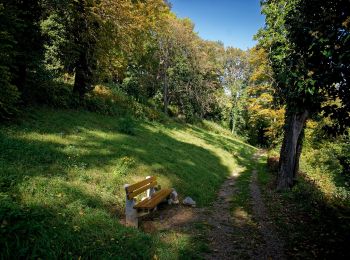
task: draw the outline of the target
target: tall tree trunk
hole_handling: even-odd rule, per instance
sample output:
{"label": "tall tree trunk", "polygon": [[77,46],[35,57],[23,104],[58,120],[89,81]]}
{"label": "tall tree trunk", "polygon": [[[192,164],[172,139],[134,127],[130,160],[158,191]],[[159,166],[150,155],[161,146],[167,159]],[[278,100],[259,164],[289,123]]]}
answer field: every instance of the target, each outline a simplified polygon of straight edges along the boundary
{"label": "tall tree trunk", "polygon": [[168,95],[169,89],[168,82],[167,73],[165,69],[164,77],[164,81],[163,96],[164,108],[164,112],[167,116],[168,114],[168,102],[169,104]]}
{"label": "tall tree trunk", "polygon": [[281,149],[280,156],[278,175],[277,184],[277,190],[288,190],[293,186],[295,178],[299,169],[299,161],[302,148],[302,144],[304,135],[304,129],[306,121],[310,113],[306,110],[302,112],[292,112],[286,117],[284,138]]}
{"label": "tall tree trunk", "polygon": [[73,1],[74,9],[78,15],[75,18],[73,27],[75,31],[76,36],[74,38],[75,47],[79,54],[78,58],[75,65],[75,80],[73,89],[73,93],[78,94],[80,98],[83,98],[85,94],[93,90],[94,86],[95,77],[95,73],[97,68],[96,47],[97,43],[95,37],[91,36],[91,32],[95,32],[97,34],[100,28],[98,21],[94,19],[92,13],[88,10],[91,6],[88,2],[83,0]]}
{"label": "tall tree trunk", "polygon": [[234,112],[235,111],[232,111],[231,116],[231,123],[232,121],[231,127],[231,131],[233,135],[235,132],[236,120],[236,116]]}
{"label": "tall tree trunk", "polygon": [[93,50],[89,50],[90,46],[88,45],[89,46],[85,50],[81,50],[81,51],[75,70],[75,78],[73,90],[74,93],[79,95],[80,98],[83,98],[85,94],[92,90],[93,90],[94,86],[93,87],[94,81],[94,71],[96,68],[96,61],[92,54],[89,52],[93,52]]}
{"label": "tall tree trunk", "polygon": [[25,89],[27,78],[27,65],[22,61],[17,65],[18,71],[16,77],[14,84],[15,82],[15,84],[18,88],[20,92],[24,95],[28,94],[27,93],[23,93],[27,90]]}

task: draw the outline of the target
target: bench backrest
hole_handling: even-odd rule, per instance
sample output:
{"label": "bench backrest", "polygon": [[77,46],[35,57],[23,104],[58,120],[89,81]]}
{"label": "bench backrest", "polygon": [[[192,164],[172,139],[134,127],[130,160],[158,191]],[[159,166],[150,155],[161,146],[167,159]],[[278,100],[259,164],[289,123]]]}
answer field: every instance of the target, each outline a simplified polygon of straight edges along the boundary
{"label": "bench backrest", "polygon": [[155,176],[151,176],[151,177],[137,183],[130,185],[125,188],[127,196],[129,200],[135,197],[141,193],[157,185],[156,177]]}

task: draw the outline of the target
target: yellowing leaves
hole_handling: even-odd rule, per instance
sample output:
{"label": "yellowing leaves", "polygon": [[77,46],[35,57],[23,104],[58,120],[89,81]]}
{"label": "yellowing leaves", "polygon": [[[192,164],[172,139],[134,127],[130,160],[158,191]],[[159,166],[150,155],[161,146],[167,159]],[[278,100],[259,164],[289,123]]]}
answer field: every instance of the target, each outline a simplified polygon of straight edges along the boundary
{"label": "yellowing leaves", "polygon": [[257,130],[263,128],[264,132],[264,136],[268,141],[266,142],[270,145],[275,144],[283,129],[285,112],[284,107],[279,107],[275,105],[274,98],[274,92],[273,83],[274,85],[272,70],[269,64],[267,53],[264,49],[253,48],[249,52],[249,61],[252,71],[249,80],[250,86],[247,88],[248,102],[247,108],[249,125]]}

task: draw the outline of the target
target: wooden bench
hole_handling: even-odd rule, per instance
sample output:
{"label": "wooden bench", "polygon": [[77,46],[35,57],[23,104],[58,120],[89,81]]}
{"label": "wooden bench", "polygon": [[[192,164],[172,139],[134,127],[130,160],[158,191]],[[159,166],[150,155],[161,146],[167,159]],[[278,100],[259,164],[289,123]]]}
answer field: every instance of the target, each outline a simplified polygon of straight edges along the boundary
{"label": "wooden bench", "polygon": [[[131,185],[129,184],[124,185],[126,193],[126,206],[125,210],[126,216],[126,225],[129,226],[138,227],[138,217],[147,214],[152,210],[156,208],[158,204],[168,198],[172,191],[172,189],[162,189],[158,191],[154,190],[157,184],[156,176],[149,176],[144,180],[139,182]],[[146,191],[147,195],[146,198],[137,203],[135,198]]]}

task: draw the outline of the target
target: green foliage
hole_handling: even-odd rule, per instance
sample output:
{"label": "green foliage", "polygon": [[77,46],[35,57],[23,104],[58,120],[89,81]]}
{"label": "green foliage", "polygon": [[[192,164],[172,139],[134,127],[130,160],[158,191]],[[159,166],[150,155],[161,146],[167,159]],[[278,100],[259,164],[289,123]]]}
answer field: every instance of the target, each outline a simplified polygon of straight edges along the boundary
{"label": "green foliage", "polygon": [[[64,58],[65,52],[67,49],[68,40],[67,37],[67,32],[61,17],[60,17],[58,13],[53,13],[46,18],[46,19],[41,21],[41,30],[46,39],[44,46],[45,50],[44,59],[44,63],[46,68],[55,78],[59,78],[65,70],[69,66]],[[70,54],[69,59],[75,59]]]}
{"label": "green foliage", "polygon": [[340,164],[342,167],[342,173],[343,177],[346,181],[347,186],[350,186],[350,146],[349,137],[344,137],[341,153],[341,154],[338,155],[338,159]]}
{"label": "green foliage", "polygon": [[0,20],[2,21],[0,25],[0,39],[1,37],[0,46],[0,119],[8,119],[14,117],[18,111],[19,93],[17,87],[12,84],[13,75],[10,70],[11,66],[13,66],[13,57],[15,53],[14,48],[15,41],[11,31],[9,30],[8,25],[13,22],[14,18],[14,14],[10,11],[5,9],[4,5],[0,3]]}
{"label": "green foliage", "polygon": [[102,115],[119,116],[123,117],[127,115],[130,115],[136,118],[145,119],[152,121],[166,122],[167,120],[165,116],[156,109],[144,104],[137,102],[134,98],[129,96],[120,90],[118,86],[112,84],[102,85],[97,85],[91,93],[87,94],[85,98],[81,99],[76,96],[72,95],[72,85],[57,81],[51,81],[51,83],[46,82],[31,89],[33,92],[33,100],[38,104],[43,104],[52,108],[61,108],[82,109],[97,113]]}
{"label": "green foliage", "polygon": [[167,114],[169,105],[178,106],[179,117],[184,116],[188,121],[192,121],[198,118],[216,118],[220,120],[220,106],[217,97],[218,93],[223,92],[220,79],[222,72],[222,56],[224,49],[220,43],[201,40],[194,31],[194,26],[189,19],[178,19],[173,15],[169,15],[164,23],[161,27],[157,38],[158,44],[157,55],[161,61],[159,74],[162,88],[158,93],[161,93],[164,110]]}
{"label": "green foliage", "polygon": [[230,99],[229,120],[229,125],[232,133],[236,133],[243,134],[245,126],[245,118],[244,118],[246,109],[245,104],[246,100],[245,89],[247,86],[247,81],[249,77],[249,72],[250,68],[248,63],[247,52],[234,48],[227,48],[225,52],[224,59],[224,63],[223,84],[226,91],[230,95]]}
{"label": "green foliage", "polygon": [[[18,90],[24,104],[48,104],[55,107],[85,107],[91,111],[100,111],[105,114],[121,114],[110,99],[101,98],[92,91],[100,82],[112,82],[118,85],[130,98],[132,104],[121,109],[133,108],[131,114],[155,119],[160,116],[151,109],[140,106],[139,102],[146,104],[150,100],[160,109],[166,96],[168,104],[176,108],[176,116],[185,117],[187,121],[193,122],[198,118],[213,118],[221,121],[223,105],[218,97],[223,94],[220,79],[222,72],[222,55],[224,51],[222,44],[202,40],[194,31],[194,24],[188,19],[178,19],[162,0],[142,1],[69,1],[65,0],[53,1],[33,1],[20,2],[12,0],[1,5],[1,17],[3,21],[0,30],[3,41],[0,47],[2,54],[0,66],[2,79],[6,81],[7,104],[1,105],[8,108],[8,112],[13,113],[19,100],[13,95],[13,84]],[[69,88],[77,97],[67,97],[66,93]],[[73,83],[73,88],[68,87],[67,83]],[[165,85],[167,89],[164,93]]]}
{"label": "green foliage", "polygon": [[[305,0],[291,1],[280,0],[278,1],[263,1],[263,11],[266,16],[266,27],[257,34],[261,46],[268,50],[276,82],[275,87],[280,100],[286,104],[288,111],[298,112],[306,110],[312,114],[316,114],[321,111],[325,111],[327,115],[332,115],[333,123],[337,122],[337,129],[341,132],[345,130],[349,119],[349,106],[347,97],[348,93],[349,61],[344,59],[350,55],[349,43],[349,26],[348,19],[350,12],[347,1],[309,1]],[[337,101],[342,104],[335,104],[330,101]]]}
{"label": "green foliage", "polygon": [[286,111],[283,142],[280,155],[279,176],[277,183],[278,189],[290,189],[293,185],[293,178],[298,174],[299,158],[302,150],[304,129],[307,119],[317,116],[322,112],[326,116],[331,116],[333,120],[333,133],[343,133],[349,125],[350,119],[349,88],[348,88],[350,65],[348,60],[343,59],[350,56],[350,51],[348,42],[350,33],[348,23],[350,12],[347,1],[317,1],[297,0],[293,1],[279,0],[277,1],[262,1],[262,10],[266,16],[264,29],[261,29],[257,35],[259,45],[267,51],[273,72],[275,96],[279,102],[285,105]]}
{"label": "green foliage", "polygon": [[342,165],[347,163],[345,158],[349,158],[349,145],[346,141],[348,137],[347,136],[343,136],[336,138],[319,138],[319,129],[322,129],[323,121],[318,122],[318,123],[311,121],[308,125],[303,153],[301,159],[301,168],[309,182],[314,182],[319,188],[320,192],[315,194],[314,199],[320,203],[330,202],[334,205],[342,207],[349,207],[350,192],[349,177],[346,173],[347,168]]}
{"label": "green foliage", "polygon": [[350,12],[350,8],[346,0],[334,1],[308,1],[302,0],[288,16],[286,20],[286,26],[288,26],[288,39],[294,44],[293,48],[294,52],[289,59],[290,64],[298,64],[292,70],[299,75],[302,75],[303,82],[299,82],[297,92],[304,93],[305,101],[309,102],[307,97],[311,95],[309,106],[311,112],[314,109],[324,111],[326,116],[330,116],[333,120],[334,126],[334,131],[342,133],[350,126],[350,105],[348,97],[350,94],[349,90],[350,66],[349,58],[350,56],[350,26],[349,22]]}
{"label": "green foliage", "polygon": [[38,25],[41,18],[41,12],[42,10],[37,0],[21,1],[10,0],[1,5],[4,10],[0,12],[4,22],[2,30],[10,41],[8,44],[7,52],[8,66],[10,74],[11,83],[17,87],[21,94],[22,99],[28,102],[30,101],[30,88],[36,84],[37,80],[37,74],[42,66],[41,60],[43,55],[43,38]]}
{"label": "green foliage", "polygon": [[72,87],[71,85],[56,81],[45,81],[41,84],[39,84],[32,88],[33,94],[33,99],[37,104],[41,104],[55,108],[74,108],[74,98],[71,93],[72,93]]}
{"label": "green foliage", "polygon": [[141,85],[140,87],[140,79],[137,74],[137,71],[135,74],[134,71],[129,70],[126,74],[126,76],[123,81],[121,87],[127,94],[140,100],[144,99],[147,97],[146,93],[143,92],[144,88],[143,89]]}
{"label": "green foliage", "polygon": [[18,105],[20,98],[20,93],[19,93],[17,88],[13,85],[9,84],[9,76],[5,67],[0,67],[0,119],[10,119],[15,117],[19,111]]}
{"label": "green foliage", "polygon": [[263,48],[254,48],[246,52],[235,49],[228,49],[227,60],[225,67],[226,75],[224,79],[225,87],[229,90],[231,98],[231,108],[229,109],[231,130],[246,138],[248,142],[254,145],[266,147],[271,147],[278,144],[283,129],[284,117],[284,108],[276,104],[274,98],[274,94],[272,69],[269,64],[267,54]]}

